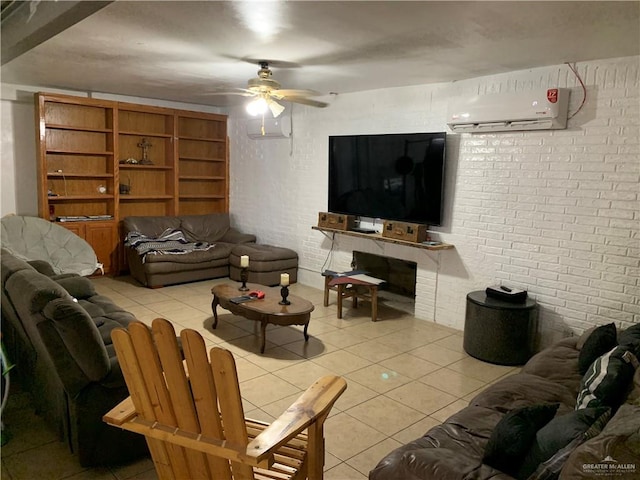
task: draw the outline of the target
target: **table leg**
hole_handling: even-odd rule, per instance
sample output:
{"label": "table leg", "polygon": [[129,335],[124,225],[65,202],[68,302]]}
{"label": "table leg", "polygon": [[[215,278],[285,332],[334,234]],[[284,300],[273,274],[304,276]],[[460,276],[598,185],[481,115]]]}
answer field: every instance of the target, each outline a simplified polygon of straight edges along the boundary
{"label": "table leg", "polygon": [[213,297],[212,304],[212,310],[214,318],[214,322],[212,326],[214,330],[217,326],[218,321],[217,308],[219,302],[218,298],[214,295]]}
{"label": "table leg", "polygon": [[337,318],[340,319],[342,318],[342,305],[344,293],[345,285],[343,284],[339,284],[338,287],[337,294],[338,292],[337,305]]}
{"label": "table leg", "polygon": [[330,291],[329,283],[331,279],[331,277],[327,275],[326,277],[325,275],[324,295],[324,307],[328,306],[329,302],[329,289]]}
{"label": "table leg", "polygon": [[305,324],[303,333],[304,333],[305,342],[307,342],[309,340],[309,336],[307,332],[309,323],[308,320],[306,324]]}
{"label": "table leg", "polygon": [[261,321],[261,347],[260,351],[262,355],[263,354],[265,350],[266,338],[266,331],[267,323],[269,323],[265,321]]}
{"label": "table leg", "polygon": [[370,292],[372,308],[372,321],[375,322],[377,321],[378,307],[378,297],[377,293],[378,291],[378,287],[376,286],[371,286],[370,288]]}

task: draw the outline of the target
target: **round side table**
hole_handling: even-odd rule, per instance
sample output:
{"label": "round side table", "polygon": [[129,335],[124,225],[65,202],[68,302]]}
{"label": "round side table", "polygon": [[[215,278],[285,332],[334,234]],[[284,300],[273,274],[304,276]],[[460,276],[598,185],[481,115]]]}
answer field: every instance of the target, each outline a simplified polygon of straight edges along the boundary
{"label": "round side table", "polygon": [[467,298],[463,348],[470,355],[486,362],[503,365],[522,365],[533,355],[537,324],[537,305],[535,300],[528,298],[522,303],[513,303],[486,296],[485,291],[475,291],[468,294]]}

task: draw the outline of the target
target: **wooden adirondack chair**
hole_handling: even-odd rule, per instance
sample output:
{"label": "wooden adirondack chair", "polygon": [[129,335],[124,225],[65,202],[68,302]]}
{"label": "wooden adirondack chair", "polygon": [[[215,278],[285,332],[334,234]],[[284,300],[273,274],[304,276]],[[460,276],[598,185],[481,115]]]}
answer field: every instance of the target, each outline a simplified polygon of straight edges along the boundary
{"label": "wooden adirondack chair", "polygon": [[324,376],[307,389],[292,406],[270,425],[255,420],[245,419],[233,356],[229,351],[218,347],[212,348],[208,358],[203,338],[198,332],[188,329],[181,331],[182,352],[179,347],[172,323],[163,319],[155,319],[151,329],[139,322],[131,323],[127,329],[113,330],[112,339],[129,390],[130,396],[103,417],[108,424],[145,435],[159,479],[213,479],[217,480],[244,479],[274,480],[323,478],[324,452],[323,425],[334,403],[346,388],[346,380],[336,376]]}

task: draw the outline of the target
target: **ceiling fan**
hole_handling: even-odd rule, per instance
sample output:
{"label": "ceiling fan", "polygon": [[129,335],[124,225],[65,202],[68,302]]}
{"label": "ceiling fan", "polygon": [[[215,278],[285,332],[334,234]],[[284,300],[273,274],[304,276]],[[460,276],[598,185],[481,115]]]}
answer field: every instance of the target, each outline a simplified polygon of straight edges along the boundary
{"label": "ceiling fan", "polygon": [[231,92],[220,92],[217,94],[237,94],[254,98],[247,104],[247,111],[253,115],[263,114],[269,109],[274,117],[278,117],[284,110],[284,106],[276,101],[279,100],[322,108],[328,106],[327,103],[308,98],[321,95],[321,93],[312,90],[290,89],[282,89],[280,83],[271,78],[272,74],[267,61],[259,61],[260,69],[257,78],[253,78],[248,81],[247,88],[243,89],[237,89]]}

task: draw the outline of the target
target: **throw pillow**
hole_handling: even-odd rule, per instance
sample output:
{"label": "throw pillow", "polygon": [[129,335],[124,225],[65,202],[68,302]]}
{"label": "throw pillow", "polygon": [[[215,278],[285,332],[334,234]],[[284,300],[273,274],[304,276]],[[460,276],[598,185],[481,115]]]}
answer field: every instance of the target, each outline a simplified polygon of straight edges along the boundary
{"label": "throw pillow", "polygon": [[591,364],[599,357],[608,352],[617,345],[617,331],[614,323],[610,323],[596,328],[586,340],[579,354],[578,361],[578,369],[581,375],[584,375]]}
{"label": "throw pillow", "polygon": [[520,408],[512,410],[500,420],[494,429],[485,448],[483,463],[513,476],[515,475],[532,443],[538,430],[548,423],[554,416],[559,406],[558,402],[553,404],[539,404]]}
{"label": "throw pillow", "polygon": [[618,336],[618,344],[622,346],[633,346],[637,349],[640,344],[640,322],[630,327],[625,330],[620,332]]}
{"label": "throw pillow", "polygon": [[575,410],[589,407],[606,406],[616,410],[622,401],[634,373],[634,364],[637,360],[628,346],[617,346],[594,361],[582,378],[576,404]]}
{"label": "throw pillow", "polygon": [[533,443],[526,455],[517,475],[517,479],[526,479],[537,469],[539,465],[547,461],[575,439],[580,437],[604,414],[608,420],[611,410],[607,407],[595,407],[575,411],[554,418],[537,432]]}

